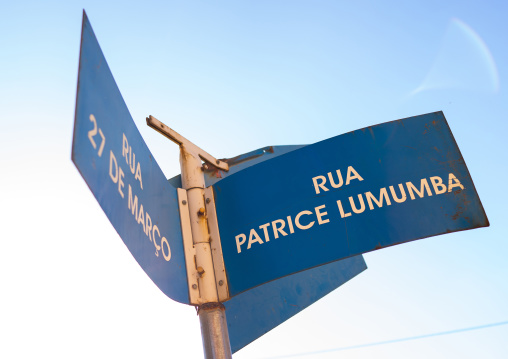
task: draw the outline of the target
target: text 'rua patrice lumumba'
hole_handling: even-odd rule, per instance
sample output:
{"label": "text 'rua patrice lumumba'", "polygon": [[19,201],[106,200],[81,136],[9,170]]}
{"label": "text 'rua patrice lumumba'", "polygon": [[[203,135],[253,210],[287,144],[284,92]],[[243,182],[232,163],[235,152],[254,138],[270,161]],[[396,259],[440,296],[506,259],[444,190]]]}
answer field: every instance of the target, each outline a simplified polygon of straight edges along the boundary
{"label": "text 'rua patrice lumumba'", "polygon": [[[370,191],[350,196],[343,203],[342,199],[336,201],[341,218],[345,218],[363,213],[368,209],[372,211],[383,207],[406,202],[409,196],[410,200],[416,200],[420,198],[443,194],[451,192],[456,188],[465,189],[453,173],[449,173],[446,182],[439,176],[433,176],[422,178],[417,185],[410,181],[384,187],[376,191]],[[325,204],[312,208],[312,210],[305,209],[293,216],[286,216],[282,218],[277,218],[243,233],[237,234],[235,238],[237,253],[248,250],[257,245],[265,244],[282,236],[288,236],[299,230],[307,230],[315,226],[323,225],[330,222]],[[349,166],[344,179],[339,168],[334,173],[330,172],[325,175],[320,175],[312,178],[312,183],[316,194],[324,193],[331,189],[349,185],[352,181],[365,181],[362,177],[353,167]]]}

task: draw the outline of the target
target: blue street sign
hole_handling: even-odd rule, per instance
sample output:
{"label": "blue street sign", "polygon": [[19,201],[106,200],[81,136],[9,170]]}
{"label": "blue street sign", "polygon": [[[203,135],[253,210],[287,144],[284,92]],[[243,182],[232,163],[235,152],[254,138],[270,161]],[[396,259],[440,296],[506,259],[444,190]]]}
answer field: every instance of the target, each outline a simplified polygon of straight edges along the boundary
{"label": "blue street sign", "polygon": [[393,245],[431,236],[490,225],[488,221],[466,166],[442,112],[429,114],[386,123],[355,131],[304,147],[246,169],[227,177],[213,185],[224,260],[231,296],[278,278],[330,262]]}
{"label": "blue street sign", "polygon": [[[367,268],[364,258],[360,255],[304,271],[278,279],[239,294],[224,303],[232,353],[236,352],[309,306],[363,271]],[[224,160],[229,166],[228,172],[210,168],[204,171],[206,186],[210,186],[231,175],[249,167],[303,147],[301,144],[291,146],[271,146],[263,148],[232,158]],[[177,176],[169,180],[174,187],[181,187],[181,177]]]}
{"label": "blue street sign", "polygon": [[304,271],[264,284],[237,295],[224,303],[232,353],[236,352],[277,326],[298,313],[357,275],[367,268],[362,256],[358,255]]}
{"label": "blue street sign", "polygon": [[189,296],[176,189],[168,183],[163,173],[142,138],[131,116],[116,84],[85,13],[83,20],[72,156],[73,161],[114,227],[136,260],[153,281],[167,296],[181,303],[189,304]]}
{"label": "blue street sign", "polygon": [[[363,271],[367,268],[363,256],[360,255],[331,263],[287,276],[252,289],[235,296],[224,303],[232,353],[236,352],[309,306]],[[206,186],[214,184],[222,179],[257,164],[305,146],[298,145],[296,146],[271,146],[260,149],[226,160],[229,166],[229,172],[212,169],[205,171]]]}

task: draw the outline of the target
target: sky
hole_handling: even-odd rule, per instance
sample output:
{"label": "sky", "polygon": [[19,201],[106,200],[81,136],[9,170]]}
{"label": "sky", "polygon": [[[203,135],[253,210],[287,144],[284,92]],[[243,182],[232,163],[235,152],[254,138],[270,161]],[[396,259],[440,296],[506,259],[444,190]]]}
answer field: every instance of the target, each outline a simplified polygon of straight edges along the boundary
{"label": "sky", "polygon": [[499,1],[278,1],[140,1],[31,1],[3,2],[0,6],[0,155],[1,175],[0,308],[1,358],[51,357],[56,358],[196,358],[203,357],[199,324],[195,309],[169,300],[137,265],[70,160],[82,15],[84,8],[134,121],[168,179],[180,173],[177,146],[146,126],[145,117],[151,114],[218,158],[228,158],[269,145],[311,144],[362,127],[436,111],[443,111],[467,165],[490,222],[490,227],[429,238],[365,254],[368,270],[234,355],[237,359],[294,357],[305,358],[508,358],[508,239],[505,179],[508,175],[508,160],[505,139],[508,128],[508,96],[507,5]]}

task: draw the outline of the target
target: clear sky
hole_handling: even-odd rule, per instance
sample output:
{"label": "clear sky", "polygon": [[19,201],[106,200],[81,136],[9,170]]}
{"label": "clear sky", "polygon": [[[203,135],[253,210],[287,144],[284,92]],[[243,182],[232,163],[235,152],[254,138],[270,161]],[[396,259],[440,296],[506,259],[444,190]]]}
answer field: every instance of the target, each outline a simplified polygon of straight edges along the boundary
{"label": "clear sky", "polygon": [[[32,1],[4,2],[0,5],[0,183],[1,199],[0,286],[0,358],[165,358],[202,357],[199,323],[194,308],[173,302],[162,294],[135,262],[70,160],[78,64],[82,9],[86,10],[103,51],[136,124],[167,178],[179,174],[178,147],[147,127],[144,119],[150,113],[218,158],[232,157],[267,145],[309,144],[353,130],[391,120],[443,110],[466,162],[492,227],[430,238],[366,254],[367,271],[236,354],[235,358],[270,358],[307,353],[301,358],[508,358],[508,243],[506,178],[508,173],[506,142],[508,111],[507,5],[500,1],[316,1]],[[495,324],[501,325],[405,341],[398,340]]]}

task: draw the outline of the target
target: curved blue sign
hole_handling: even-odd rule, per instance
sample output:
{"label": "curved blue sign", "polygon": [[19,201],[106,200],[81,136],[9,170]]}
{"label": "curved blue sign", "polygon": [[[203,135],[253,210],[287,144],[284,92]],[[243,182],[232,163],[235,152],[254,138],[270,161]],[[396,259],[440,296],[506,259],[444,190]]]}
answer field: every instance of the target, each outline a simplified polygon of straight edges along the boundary
{"label": "curved blue sign", "polygon": [[176,189],[168,183],[162,171],[153,157],[137,128],[120,93],[85,13],[83,20],[75,119],[72,152],[72,159],[110,221],[136,260],[152,280],[167,296],[181,303],[189,304],[189,296]]}
{"label": "curved blue sign", "polygon": [[442,112],[437,112],[368,127],[313,144],[250,167],[229,176],[213,185],[223,254],[231,296],[275,279],[341,259],[412,240],[489,225],[488,221],[464,161]]}

